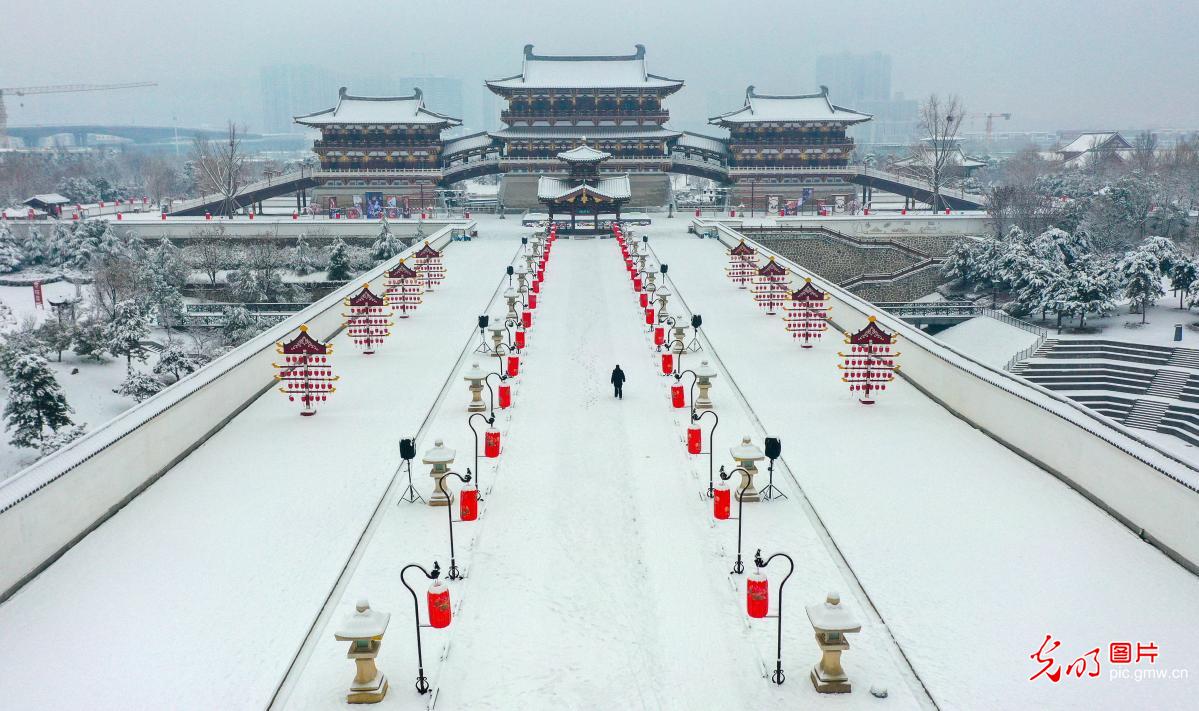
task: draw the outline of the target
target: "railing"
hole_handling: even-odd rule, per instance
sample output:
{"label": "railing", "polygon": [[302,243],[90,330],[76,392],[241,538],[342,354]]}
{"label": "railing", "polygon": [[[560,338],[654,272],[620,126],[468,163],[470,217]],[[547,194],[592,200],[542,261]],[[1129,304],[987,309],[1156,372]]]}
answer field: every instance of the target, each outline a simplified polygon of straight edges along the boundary
{"label": "railing", "polygon": [[855,276],[838,283],[840,287],[848,289],[855,286],[868,283],[880,283],[891,282],[931,267],[939,266],[943,262],[943,258],[930,258],[908,266],[894,272],[886,273],[868,273]]}
{"label": "railing", "polygon": [[[284,302],[273,303],[269,302],[205,302],[185,304],[184,314],[202,314],[219,313],[224,314],[235,308],[242,308],[252,313],[292,313],[299,312],[311,304],[306,302],[302,303]],[[326,282],[321,286],[340,286],[347,282],[335,282],[331,284]]]}

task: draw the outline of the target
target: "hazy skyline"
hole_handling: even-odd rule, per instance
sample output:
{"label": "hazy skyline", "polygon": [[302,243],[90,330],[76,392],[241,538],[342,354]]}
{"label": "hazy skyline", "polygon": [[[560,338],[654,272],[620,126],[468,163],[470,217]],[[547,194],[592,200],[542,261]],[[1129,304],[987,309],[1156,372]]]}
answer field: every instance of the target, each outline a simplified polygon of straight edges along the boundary
{"label": "hazy skyline", "polygon": [[1199,125],[1199,55],[1194,48],[1193,28],[1199,24],[1199,2],[957,2],[926,0],[900,5],[851,0],[823,3],[754,0],[737,3],[614,0],[586,8],[563,2],[484,3],[455,0],[355,4],[348,10],[306,0],[244,2],[160,3],[147,15],[145,3],[111,0],[99,10],[78,0],[41,2],[30,32],[7,31],[0,66],[0,86],[155,81],[159,87],[126,91],[7,98],[10,124],[106,122],[192,126],[221,124],[227,118],[255,127],[263,111],[257,98],[260,67],[275,64],[318,64],[345,78],[352,90],[354,73],[409,75],[434,74],[461,78],[468,103],[484,79],[519,73],[523,44],[532,43],[543,53],[611,54],[631,52],[635,42],[647,45],[649,70],[687,82],[669,104],[673,117],[693,123],[708,117],[713,95],[737,102],[747,84],[775,93],[812,92],[812,62],[823,53],[882,51],[892,57],[894,90],[914,99],[937,93],[960,93],[970,113],[1011,112],[1014,118],[999,128],[1025,130],[1084,128],[1193,128]]}

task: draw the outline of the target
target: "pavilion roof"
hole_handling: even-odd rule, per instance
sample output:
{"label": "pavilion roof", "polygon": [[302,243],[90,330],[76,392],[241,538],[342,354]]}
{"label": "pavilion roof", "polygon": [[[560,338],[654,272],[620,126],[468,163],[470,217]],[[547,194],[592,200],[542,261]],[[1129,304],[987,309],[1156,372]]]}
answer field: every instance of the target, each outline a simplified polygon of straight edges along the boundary
{"label": "pavilion roof", "polygon": [[572,139],[593,142],[605,140],[633,140],[642,139],[651,140],[672,139],[682,134],[678,131],[674,131],[658,125],[626,126],[598,126],[564,125],[562,126],[521,126],[509,127],[491,132],[490,135],[495,138],[512,140],[517,139]]}
{"label": "pavilion roof", "polygon": [[321,343],[308,334],[308,325],[301,325],[299,334],[291,341],[277,344],[278,352],[289,355],[324,355],[330,352],[328,344]]}
{"label": "pavilion roof", "polygon": [[348,301],[350,306],[360,307],[373,306],[381,306],[385,303],[382,297],[373,293],[367,284],[356,294],[350,297]]}
{"label": "pavilion roof", "polygon": [[791,298],[796,301],[824,301],[829,298],[829,294],[818,288],[813,285],[811,278],[805,278],[805,283],[801,288],[794,291]]}
{"label": "pavilion roof", "polygon": [[422,247],[418,251],[414,253],[414,257],[425,259],[439,257],[441,253],[435,249],[426,241]]}
{"label": "pavilion roof", "polygon": [[873,116],[832,104],[828,97],[827,87],[821,87],[820,93],[801,95],[773,95],[757,94],[753,85],[747,88],[744,107],[709,119],[709,123],[724,126],[748,123],[775,122],[837,122],[851,124],[870,120]]}
{"label": "pavilion roof", "polygon": [[772,255],[768,262],[757,270],[759,274],[765,276],[779,276],[787,274],[788,270],[776,261]]}
{"label": "pavilion roof", "polygon": [[318,127],[328,125],[399,125],[456,126],[462,124],[459,119],[440,114],[425,108],[423,94],[419,88],[415,88],[413,95],[393,97],[369,97],[348,95],[346,87],[340,87],[338,104],[332,108],[306,115],[298,116],[293,119],[299,124]]}
{"label": "pavilion roof", "polygon": [[533,44],[525,45],[522,73],[505,78],[487,81],[486,85],[493,90],[518,89],[558,89],[637,88],[666,89],[674,91],[682,87],[683,81],[659,76],[648,72],[645,65],[645,47],[637,44],[635,54],[606,56],[538,55],[533,53]]}
{"label": "pavilion roof", "polygon": [[559,201],[569,199],[583,193],[609,200],[626,200],[631,198],[631,189],[628,175],[605,176],[593,184],[582,183],[570,179],[541,176],[538,182],[538,199],[542,201]]}
{"label": "pavilion roof", "polygon": [[1127,150],[1133,147],[1117,132],[1088,132],[1080,135],[1065,147],[1061,148],[1058,152],[1066,155],[1083,153],[1102,150]]}
{"label": "pavilion roof", "polygon": [[867,325],[858,332],[851,334],[847,334],[847,338],[846,342],[855,345],[866,345],[889,344],[894,343],[895,339],[894,334],[888,333],[879,326],[875,317],[870,315]]}
{"label": "pavilion roof", "polygon": [[741,256],[751,256],[757,254],[756,250],[742,239],[737,245],[730,250],[730,254]]}
{"label": "pavilion roof", "polygon": [[566,151],[560,152],[556,155],[560,159],[572,163],[599,163],[612,157],[612,154],[592,148],[585,143]]}
{"label": "pavilion roof", "polygon": [[402,258],[397,265],[385,274],[386,278],[395,279],[415,278],[419,276],[416,271],[407,265]]}

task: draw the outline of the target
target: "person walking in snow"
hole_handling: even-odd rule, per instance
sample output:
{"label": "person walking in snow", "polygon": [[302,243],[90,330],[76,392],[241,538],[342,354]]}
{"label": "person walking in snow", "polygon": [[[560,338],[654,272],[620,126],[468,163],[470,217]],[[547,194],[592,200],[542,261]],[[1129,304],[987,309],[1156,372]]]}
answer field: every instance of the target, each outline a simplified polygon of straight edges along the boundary
{"label": "person walking in snow", "polygon": [[618,364],[617,364],[612,372],[610,380],[614,387],[614,396],[619,399],[623,399],[622,394],[623,385],[626,379],[624,373]]}

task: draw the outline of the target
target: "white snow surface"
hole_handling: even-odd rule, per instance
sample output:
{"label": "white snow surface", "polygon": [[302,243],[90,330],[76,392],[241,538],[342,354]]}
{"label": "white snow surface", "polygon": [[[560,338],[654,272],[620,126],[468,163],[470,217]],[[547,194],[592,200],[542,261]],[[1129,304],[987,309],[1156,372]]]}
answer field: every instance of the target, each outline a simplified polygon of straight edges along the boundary
{"label": "white snow surface", "polygon": [[973,318],[936,333],[933,337],[951,346],[981,363],[1002,370],[1015,354],[1034,344],[1037,340],[1037,335],[987,316]]}

